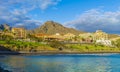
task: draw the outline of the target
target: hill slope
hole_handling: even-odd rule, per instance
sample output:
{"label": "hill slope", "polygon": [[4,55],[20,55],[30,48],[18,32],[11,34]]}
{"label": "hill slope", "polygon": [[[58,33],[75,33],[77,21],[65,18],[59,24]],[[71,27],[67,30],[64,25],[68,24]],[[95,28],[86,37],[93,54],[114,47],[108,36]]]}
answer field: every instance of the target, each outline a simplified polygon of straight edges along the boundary
{"label": "hill slope", "polygon": [[11,27],[7,24],[2,24],[1,23],[0,28],[1,31],[6,30],[10,31]]}
{"label": "hill slope", "polygon": [[52,21],[48,21],[46,22],[41,26],[40,27],[30,31],[30,33],[40,33],[51,34],[60,33],[61,34],[72,33],[76,35],[80,34],[81,33],[85,33],[83,31],[79,31],[72,28],[69,28],[65,27],[62,25],[58,23]]}

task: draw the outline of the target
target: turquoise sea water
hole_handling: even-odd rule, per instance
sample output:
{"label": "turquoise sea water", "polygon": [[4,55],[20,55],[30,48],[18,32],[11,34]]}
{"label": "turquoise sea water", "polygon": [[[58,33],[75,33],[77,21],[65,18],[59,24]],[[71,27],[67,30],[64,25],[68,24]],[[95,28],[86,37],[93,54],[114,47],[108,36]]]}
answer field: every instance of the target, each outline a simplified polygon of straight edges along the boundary
{"label": "turquoise sea water", "polygon": [[1,66],[5,69],[9,70],[13,72],[120,72],[120,54],[79,54],[77,55],[36,55],[22,56],[18,55],[17,57],[17,55],[11,56],[0,56],[0,66]]}

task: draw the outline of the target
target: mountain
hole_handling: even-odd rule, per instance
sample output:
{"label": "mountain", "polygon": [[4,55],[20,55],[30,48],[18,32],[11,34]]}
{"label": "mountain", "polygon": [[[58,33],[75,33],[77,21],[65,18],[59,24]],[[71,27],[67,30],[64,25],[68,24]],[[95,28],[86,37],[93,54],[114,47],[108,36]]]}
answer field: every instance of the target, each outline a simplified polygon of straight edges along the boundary
{"label": "mountain", "polygon": [[11,27],[7,24],[2,24],[1,23],[0,28],[1,31],[6,30],[10,31]]}
{"label": "mountain", "polygon": [[69,28],[65,27],[62,25],[56,22],[50,21],[45,22],[41,27],[40,25],[40,27],[33,30],[28,31],[31,33],[41,33],[50,34],[54,34],[58,33],[63,34],[71,33],[77,35],[81,33],[85,33],[82,31],[76,30],[72,28]]}

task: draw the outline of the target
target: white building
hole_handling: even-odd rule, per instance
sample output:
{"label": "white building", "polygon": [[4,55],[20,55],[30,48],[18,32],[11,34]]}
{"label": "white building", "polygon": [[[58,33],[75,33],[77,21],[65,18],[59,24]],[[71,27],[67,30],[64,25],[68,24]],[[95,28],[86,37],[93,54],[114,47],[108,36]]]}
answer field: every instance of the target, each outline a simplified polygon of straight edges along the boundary
{"label": "white building", "polygon": [[103,40],[96,40],[96,44],[101,44],[107,46],[112,46],[112,42],[110,40],[106,40],[102,39]]}

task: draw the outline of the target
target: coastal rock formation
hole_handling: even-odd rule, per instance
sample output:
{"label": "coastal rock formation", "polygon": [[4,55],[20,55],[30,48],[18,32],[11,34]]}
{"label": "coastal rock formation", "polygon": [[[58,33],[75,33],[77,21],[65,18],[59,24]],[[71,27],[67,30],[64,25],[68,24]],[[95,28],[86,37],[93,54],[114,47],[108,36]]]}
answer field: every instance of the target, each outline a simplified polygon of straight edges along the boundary
{"label": "coastal rock formation", "polygon": [[12,71],[4,70],[1,66],[0,68],[0,72],[10,72]]}

